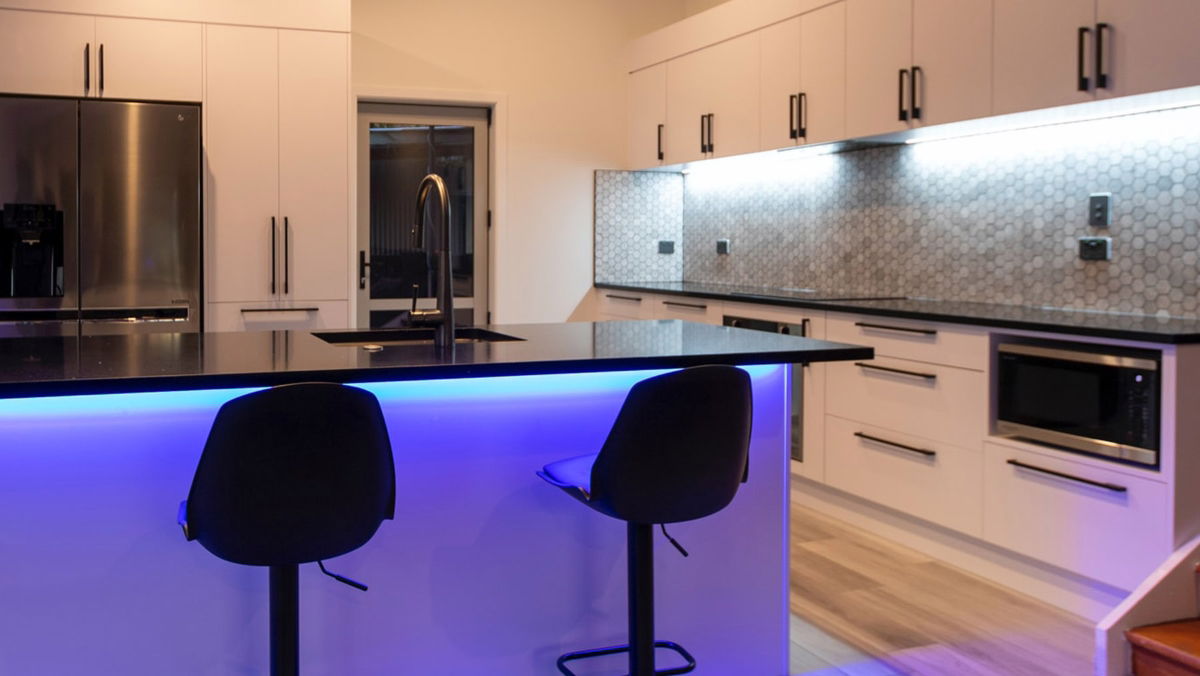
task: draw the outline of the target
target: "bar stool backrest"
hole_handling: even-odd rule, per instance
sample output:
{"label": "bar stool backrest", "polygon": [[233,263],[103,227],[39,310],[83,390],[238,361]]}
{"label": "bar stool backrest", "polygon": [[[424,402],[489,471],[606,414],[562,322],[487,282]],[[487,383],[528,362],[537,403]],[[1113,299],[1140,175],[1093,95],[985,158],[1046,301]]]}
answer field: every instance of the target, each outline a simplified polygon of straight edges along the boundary
{"label": "bar stool backrest", "polygon": [[379,403],[371,392],[332,383],[298,383],[259,391],[229,401],[219,409],[200,459],[187,502],[188,534],[216,556],[238,564],[276,566],[306,563],[344,554],[366,544],[384,519],[394,517],[395,483],[392,450]]}
{"label": "bar stool backrest", "polygon": [[733,366],[711,365],[688,368],[647,379],[632,387],[593,466],[590,486],[592,507],[613,517],[636,523],[671,523],[701,518],[721,510],[731,502],[746,472],[752,415],[750,379],[746,372]]}

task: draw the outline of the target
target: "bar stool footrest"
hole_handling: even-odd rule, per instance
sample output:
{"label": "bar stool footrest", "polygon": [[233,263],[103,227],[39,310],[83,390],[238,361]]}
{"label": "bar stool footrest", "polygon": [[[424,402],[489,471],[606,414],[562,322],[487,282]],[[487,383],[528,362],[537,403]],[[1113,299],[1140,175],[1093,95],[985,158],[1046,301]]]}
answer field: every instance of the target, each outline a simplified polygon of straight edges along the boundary
{"label": "bar stool footrest", "polygon": [[[557,666],[560,672],[567,676],[577,676],[574,672],[570,671],[564,663],[570,661],[629,652],[631,647],[626,644],[601,648],[577,651],[564,654],[557,659]],[[677,643],[669,641],[655,641],[653,645],[657,648],[663,648],[673,651],[687,661],[686,665],[664,669],[655,670],[656,676],[672,676],[689,673],[695,669],[696,665],[694,657],[685,649]]]}

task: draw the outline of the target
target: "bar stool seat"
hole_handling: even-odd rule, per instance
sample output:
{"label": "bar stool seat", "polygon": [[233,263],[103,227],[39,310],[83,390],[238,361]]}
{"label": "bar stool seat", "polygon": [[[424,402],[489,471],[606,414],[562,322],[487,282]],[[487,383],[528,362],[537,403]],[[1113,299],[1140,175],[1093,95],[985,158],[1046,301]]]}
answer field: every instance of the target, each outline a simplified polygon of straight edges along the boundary
{"label": "bar stool seat", "polygon": [[392,450],[378,400],[366,390],[329,383],[299,383],[262,390],[226,402],[217,413],[203,451],[187,499],[180,504],[178,519],[187,540],[196,540],[215,556],[234,563],[270,567],[270,656],[272,676],[298,674],[298,565],[316,561],[327,575],[365,591],[367,586],[326,571],[322,561],[353,551],[371,539],[383,520],[394,518],[395,484]]}
{"label": "bar stool seat", "polygon": [[[748,456],[752,411],[750,378],[745,372],[732,366],[714,365],[688,368],[643,380],[632,387],[599,453],[575,456],[547,464],[536,474],[594,510],[626,522],[627,545],[629,644],[567,653],[556,660],[560,673],[575,676],[566,663],[576,660],[628,652],[630,676],[664,676],[691,672],[697,666],[691,654],[678,643],[654,640],[653,526],[679,522],[707,517],[729,505],[741,483],[748,479]],[[654,648],[672,649],[686,661],[685,665],[656,671]],[[672,543],[686,556],[684,549],[668,535]]]}

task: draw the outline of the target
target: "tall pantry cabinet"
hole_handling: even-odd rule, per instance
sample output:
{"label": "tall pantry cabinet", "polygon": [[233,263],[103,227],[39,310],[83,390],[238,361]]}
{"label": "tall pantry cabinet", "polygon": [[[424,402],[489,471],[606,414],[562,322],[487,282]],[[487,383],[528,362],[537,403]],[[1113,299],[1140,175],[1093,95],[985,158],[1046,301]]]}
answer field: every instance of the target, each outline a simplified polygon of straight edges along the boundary
{"label": "tall pantry cabinet", "polygon": [[208,330],[338,327],[348,326],[349,100],[349,43],[345,33],[250,27],[208,25],[206,37],[205,111],[206,189],[208,228]]}

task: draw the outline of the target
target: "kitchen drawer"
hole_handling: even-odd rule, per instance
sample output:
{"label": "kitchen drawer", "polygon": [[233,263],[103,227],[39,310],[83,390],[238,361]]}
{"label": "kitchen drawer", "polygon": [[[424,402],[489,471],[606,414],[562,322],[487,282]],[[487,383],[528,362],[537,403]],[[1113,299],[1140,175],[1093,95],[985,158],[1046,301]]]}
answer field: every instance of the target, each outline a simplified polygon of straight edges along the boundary
{"label": "kitchen drawer", "polygon": [[348,303],[341,301],[320,301],[316,302],[298,302],[292,307],[274,307],[268,303],[210,303],[205,321],[205,330],[210,332],[219,331],[251,331],[333,329],[348,328]]}
{"label": "kitchen drawer", "polygon": [[950,445],[863,424],[834,416],[826,416],[825,435],[825,481],[828,485],[925,520],[978,537],[982,532],[982,456],[981,452],[957,448]]}
{"label": "kitchen drawer", "polygon": [[[1168,491],[1164,484],[1037,453],[1010,448],[988,442],[984,444],[984,540],[1040,560],[1125,589],[1132,589],[1172,551],[1169,526]],[[1038,469],[1015,466],[1012,460]]]}
{"label": "kitchen drawer", "polygon": [[619,290],[597,289],[598,301],[597,312],[601,319],[640,319],[653,318],[649,294]]}
{"label": "kitchen drawer", "polygon": [[978,449],[987,432],[988,386],[984,372],[884,357],[866,361],[828,363],[826,390],[826,413],[969,449]]}
{"label": "kitchen drawer", "polygon": [[979,370],[985,370],[988,360],[988,336],[985,330],[962,327],[947,328],[944,324],[905,319],[860,315],[844,315],[831,313],[827,320],[826,336],[829,341],[868,345],[874,348],[877,356],[893,357]]}
{"label": "kitchen drawer", "polygon": [[722,324],[722,308],[720,302],[708,299],[679,296],[656,296],[648,299],[651,305],[652,316],[657,319],[677,319],[717,325]]}
{"label": "kitchen drawer", "polygon": [[806,326],[806,337],[826,340],[825,311],[760,304],[753,304],[741,302],[722,302],[722,322],[724,316],[744,317]]}

